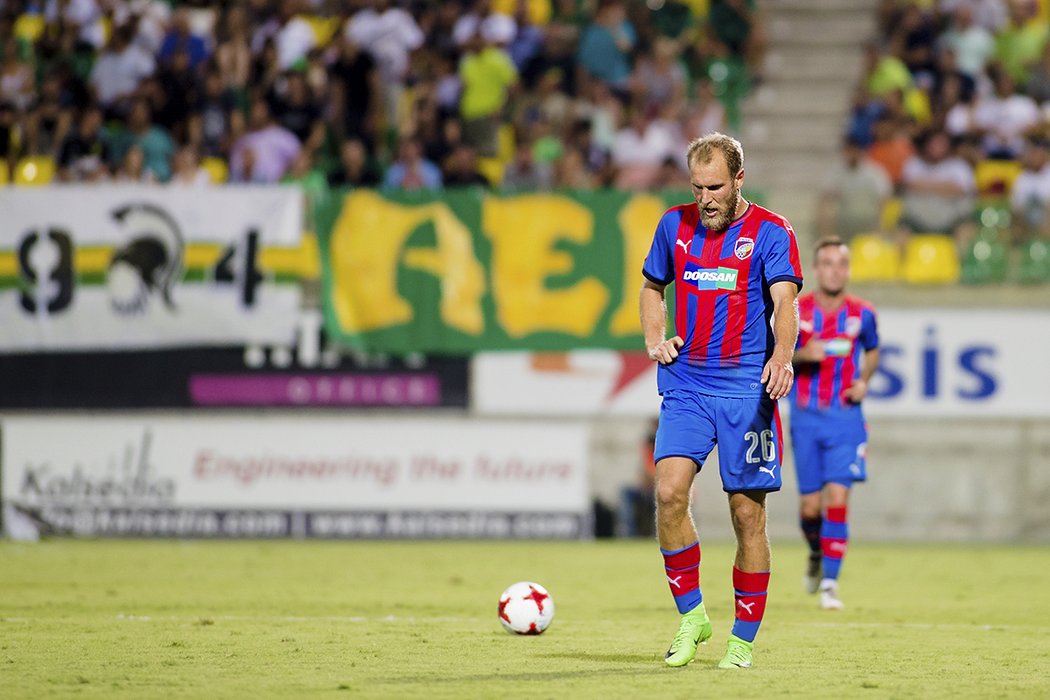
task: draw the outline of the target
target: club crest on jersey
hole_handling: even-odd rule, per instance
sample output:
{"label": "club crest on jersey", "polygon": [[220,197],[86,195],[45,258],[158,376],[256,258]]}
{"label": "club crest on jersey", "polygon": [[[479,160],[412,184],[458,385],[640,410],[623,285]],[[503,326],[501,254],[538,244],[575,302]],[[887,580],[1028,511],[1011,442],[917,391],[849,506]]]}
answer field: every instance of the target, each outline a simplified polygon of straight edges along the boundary
{"label": "club crest on jersey", "polygon": [[846,318],[845,327],[845,334],[853,338],[857,337],[859,335],[861,328],[861,320],[859,317],[851,316]]}
{"label": "club crest on jersey", "polygon": [[738,273],[736,269],[721,266],[716,269],[702,268],[692,263],[687,263],[682,275],[683,281],[691,284],[700,290],[734,290],[736,286]]}
{"label": "club crest on jersey", "polygon": [[754,240],[746,237],[741,237],[735,242],[734,252],[736,257],[741,260],[748,258],[752,254],[754,247]]}

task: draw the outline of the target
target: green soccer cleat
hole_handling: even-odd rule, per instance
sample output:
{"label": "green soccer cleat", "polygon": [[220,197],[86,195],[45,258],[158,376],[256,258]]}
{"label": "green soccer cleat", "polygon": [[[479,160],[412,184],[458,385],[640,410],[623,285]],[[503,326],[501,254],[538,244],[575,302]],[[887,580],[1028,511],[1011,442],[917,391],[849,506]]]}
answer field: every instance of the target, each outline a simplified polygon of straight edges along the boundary
{"label": "green soccer cleat", "polygon": [[753,642],[748,642],[734,635],[730,635],[727,650],[725,655],[718,665],[719,669],[746,668],[752,667],[752,660]]}
{"label": "green soccer cleat", "polygon": [[665,659],[666,664],[673,667],[678,667],[686,665],[695,657],[698,645],[706,642],[712,635],[712,626],[702,602],[691,611],[682,616],[680,626],[666,654]]}

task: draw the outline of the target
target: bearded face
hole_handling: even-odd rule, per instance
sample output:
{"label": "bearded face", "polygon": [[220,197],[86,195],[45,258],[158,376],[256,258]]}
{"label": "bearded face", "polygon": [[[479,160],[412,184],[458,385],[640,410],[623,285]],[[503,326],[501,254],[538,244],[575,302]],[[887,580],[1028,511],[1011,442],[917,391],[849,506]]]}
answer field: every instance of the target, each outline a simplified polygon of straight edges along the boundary
{"label": "bearded face", "polygon": [[734,176],[730,174],[724,158],[720,153],[716,153],[708,162],[694,162],[690,169],[692,192],[699,208],[700,220],[705,228],[715,231],[723,231],[731,224],[735,217],[740,195],[740,186],[742,182],[742,172]]}

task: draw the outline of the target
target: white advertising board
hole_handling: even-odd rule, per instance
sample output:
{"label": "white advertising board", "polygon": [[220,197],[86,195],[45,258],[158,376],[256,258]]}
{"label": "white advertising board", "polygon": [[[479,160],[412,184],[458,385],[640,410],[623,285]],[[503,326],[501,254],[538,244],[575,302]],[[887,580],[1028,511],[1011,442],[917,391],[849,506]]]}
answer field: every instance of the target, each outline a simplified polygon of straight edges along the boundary
{"label": "white advertising board", "polygon": [[[47,528],[80,534],[183,535],[261,534],[275,536],[584,536],[589,508],[586,428],[545,422],[471,421],[447,418],[341,418],[322,416],[197,417],[110,415],[101,418],[13,417],[3,420],[3,499],[7,506],[40,521]],[[227,515],[238,521],[252,513],[271,524],[258,533],[222,532]]]}
{"label": "white advertising board", "polygon": [[[878,319],[882,359],[864,408],[871,416],[961,416],[1050,417],[1050,364],[1045,359],[1045,345],[1050,337],[1050,311],[1001,310],[880,309]],[[646,360],[644,354],[597,350],[552,354],[528,353],[480,353],[472,359],[471,398],[473,410],[482,415],[618,415],[653,416],[659,412],[655,366]]]}
{"label": "white advertising board", "polygon": [[296,247],[302,238],[302,195],[292,187],[231,187],[204,189],[174,187],[101,185],[37,188],[0,189],[0,210],[3,220],[0,238],[0,352],[138,349],[200,345],[291,342],[301,295],[299,284],[280,283],[259,268],[265,249]]}

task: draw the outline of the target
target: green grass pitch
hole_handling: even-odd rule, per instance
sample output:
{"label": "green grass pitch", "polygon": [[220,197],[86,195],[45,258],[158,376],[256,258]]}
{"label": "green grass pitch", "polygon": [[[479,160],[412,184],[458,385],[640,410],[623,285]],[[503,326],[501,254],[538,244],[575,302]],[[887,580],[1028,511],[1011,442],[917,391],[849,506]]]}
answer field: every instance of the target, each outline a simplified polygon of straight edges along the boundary
{"label": "green grass pitch", "polygon": [[[0,698],[196,698],[253,697],[472,698],[766,698],[943,698],[1050,697],[1050,549],[1037,547],[854,544],[843,568],[844,612],[824,612],[800,589],[804,554],[800,542],[776,543],[769,603],[751,670],[716,670],[732,622],[731,544],[704,543],[702,581],[716,635],[689,667],[666,669],[661,658],[678,624],[656,547],[652,542],[215,542],[53,540],[35,544],[0,542]],[[547,586],[557,603],[552,627],[540,637],[509,636],[498,624],[495,607],[501,590],[516,580],[535,580]]]}

